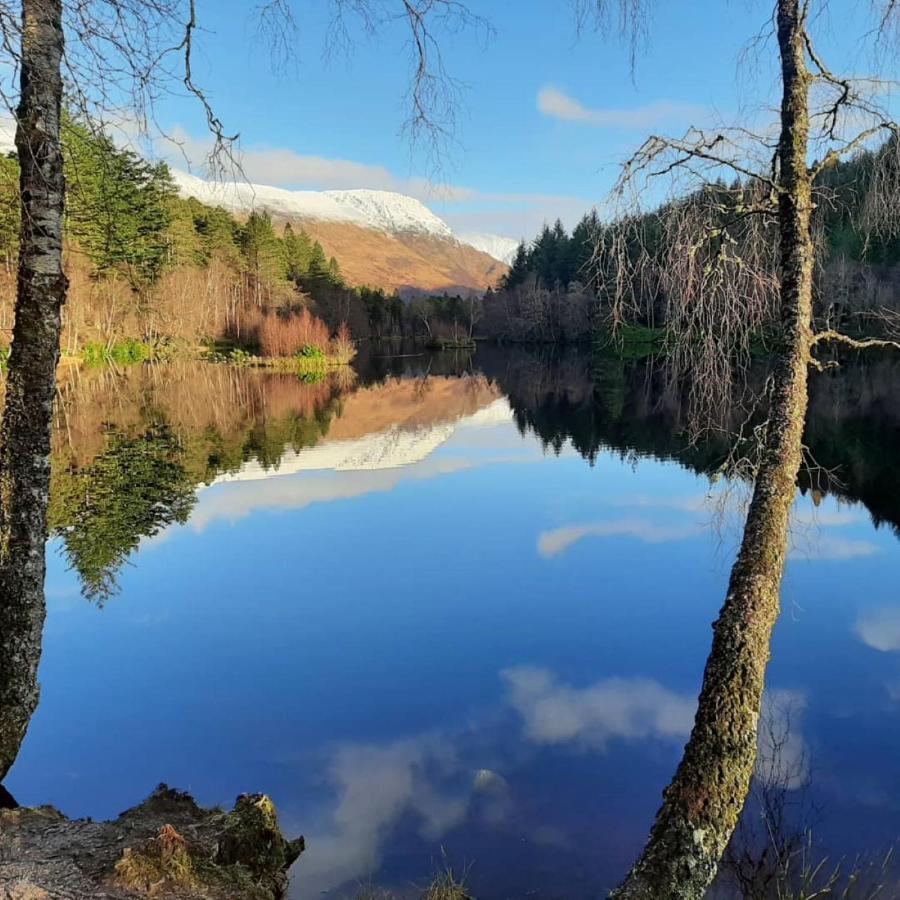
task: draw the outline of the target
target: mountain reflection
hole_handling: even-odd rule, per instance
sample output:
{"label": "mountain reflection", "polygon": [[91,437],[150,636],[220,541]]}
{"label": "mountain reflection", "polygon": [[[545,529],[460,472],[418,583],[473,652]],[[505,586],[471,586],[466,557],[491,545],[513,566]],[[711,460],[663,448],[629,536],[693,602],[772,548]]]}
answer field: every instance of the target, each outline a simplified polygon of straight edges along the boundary
{"label": "mountain reflection", "polygon": [[[101,602],[116,592],[117,573],[142,540],[189,519],[200,529],[215,518],[235,519],[255,508],[293,507],[393,488],[405,477],[430,477],[473,464],[471,460],[430,459],[464,424],[485,427],[514,419],[521,433],[534,433],[548,452],[570,446],[592,464],[602,452],[675,461],[699,473],[714,473],[727,458],[740,423],[740,406],[701,441],[688,438],[683,386],[673,386],[659,363],[613,359],[581,353],[547,354],[486,348],[477,354],[474,374],[471,356],[379,358],[370,352],[357,381],[345,372],[311,385],[289,375],[198,363],[137,367],[120,372],[102,370],[75,375],[61,386],[54,437],[50,527],[70,565],[79,573],[86,596]],[[825,491],[866,503],[874,521],[900,528],[900,477],[889,450],[900,438],[900,362],[887,357],[848,362],[838,378],[820,373],[813,382],[806,438],[815,464],[803,471],[801,488],[819,501]],[[552,558],[585,538],[624,534],[649,543],[689,539],[704,525],[696,520],[661,527],[631,514],[614,522],[575,522],[540,535],[539,553]],[[875,552],[871,543],[822,536],[806,550],[807,558],[850,558]],[[197,499],[198,487],[261,481],[284,475],[330,472],[344,475],[304,482],[286,481]],[[740,389],[744,398],[759,390],[766,374],[760,369]]]}
{"label": "mountain reflection", "polygon": [[[725,479],[708,478],[728,455],[739,413],[702,441],[690,440],[680,389],[658,363],[482,347],[475,356],[413,356],[360,363],[357,374],[311,384],[283,374],[197,363],[82,373],[62,385],[53,448],[52,551],[44,674],[47,688],[9,789],[24,803],[54,801],[73,815],[105,816],[161,777],[219,798],[253,786],[271,789],[290,829],[306,833],[310,848],[294,874],[294,897],[352,897],[368,879],[404,898],[446,846],[454,864],[475,861],[476,896],[600,897],[630,866],[691,727],[721,573],[711,527],[723,513],[740,518],[742,493]],[[890,587],[897,542],[866,522],[898,522],[890,442],[896,437],[892,363],[876,360],[815,381],[808,433],[810,456],[829,475],[808,471],[794,517],[791,573],[763,707],[759,753],[745,822],[765,826],[734,846],[732,878],[769,884],[768,830],[786,829],[779,853],[804,834],[803,796],[835,811],[819,846],[837,854],[871,849],[897,825],[890,750],[896,743],[898,625]],[[78,591],[103,604],[121,581],[128,602],[109,603],[101,615],[73,597]],[[108,720],[105,730],[85,729],[81,712],[92,701]],[[748,395],[765,379],[754,371]],[[868,578],[865,598],[853,593]]]}

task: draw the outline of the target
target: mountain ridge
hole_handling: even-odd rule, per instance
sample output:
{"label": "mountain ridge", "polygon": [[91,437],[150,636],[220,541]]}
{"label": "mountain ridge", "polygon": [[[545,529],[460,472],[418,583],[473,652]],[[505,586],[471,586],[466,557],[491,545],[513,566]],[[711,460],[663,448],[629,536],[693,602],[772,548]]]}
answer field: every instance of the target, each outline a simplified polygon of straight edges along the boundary
{"label": "mountain ridge", "polygon": [[312,237],[320,242],[328,255],[337,257],[346,278],[353,284],[380,287],[408,295],[431,292],[479,294],[497,283],[508,269],[507,261],[494,253],[508,253],[510,240],[494,235],[477,235],[471,240],[455,235],[449,225],[416,198],[393,192],[364,189],[325,191],[298,191],[246,182],[214,183],[173,168],[172,175],[180,194],[241,214],[261,209],[276,219],[300,224]]}

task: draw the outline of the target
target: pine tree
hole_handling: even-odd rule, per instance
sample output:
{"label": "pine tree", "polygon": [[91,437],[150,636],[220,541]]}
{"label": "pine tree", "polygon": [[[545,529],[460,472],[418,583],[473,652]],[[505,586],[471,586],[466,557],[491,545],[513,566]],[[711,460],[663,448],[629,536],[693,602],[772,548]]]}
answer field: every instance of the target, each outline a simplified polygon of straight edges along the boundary
{"label": "pine tree", "polygon": [[531,256],[529,251],[525,242],[523,240],[518,246],[509,270],[502,280],[501,287],[505,289],[511,289],[523,283],[531,267]]}
{"label": "pine tree", "polygon": [[298,233],[294,232],[292,225],[289,221],[285,225],[282,238],[284,245],[286,263],[287,277],[292,281],[299,284],[309,271],[313,249],[310,237],[307,232],[302,230]]}
{"label": "pine tree", "polygon": [[307,273],[303,280],[303,287],[314,297],[330,285],[330,275],[328,259],[321,244],[316,240],[312,247]]}
{"label": "pine tree", "polygon": [[68,189],[66,215],[67,233],[90,258],[96,275],[123,272],[135,289],[148,285],[158,277],[167,261],[170,249],[166,233],[172,222],[171,201],[176,192],[167,166],[163,163],[152,165],[130,151],[117,148],[106,134],[92,130],[68,118],[64,123],[63,142]]}
{"label": "pine tree", "polygon": [[240,245],[257,305],[261,305],[264,289],[271,282],[284,279],[286,275],[286,265],[284,255],[284,247],[275,234],[269,214],[265,212],[260,213],[253,211],[240,232]]}
{"label": "pine tree", "polygon": [[333,256],[329,259],[328,270],[329,281],[333,287],[340,287],[344,286],[344,282],[340,267],[336,258]]}

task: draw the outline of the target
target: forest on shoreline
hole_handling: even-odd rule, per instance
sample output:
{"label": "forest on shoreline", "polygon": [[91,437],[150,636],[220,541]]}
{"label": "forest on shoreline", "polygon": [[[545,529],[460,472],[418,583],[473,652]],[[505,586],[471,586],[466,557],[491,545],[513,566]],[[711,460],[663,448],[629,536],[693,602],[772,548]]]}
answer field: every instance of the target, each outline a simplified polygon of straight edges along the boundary
{"label": "forest on shoreline", "polygon": [[[617,261],[603,252],[614,243],[623,223],[606,224],[591,210],[568,232],[560,221],[545,225],[533,241],[521,243],[506,275],[481,298],[424,294],[406,299],[377,287],[347,285],[338,260],[301,228],[254,210],[244,217],[179,195],[166,163],[150,163],[131,150],[118,147],[108,135],[70,117],[65,121],[64,148],[69,190],[66,223],[66,263],[70,286],[63,319],[62,350],[65,357],[89,363],[126,363],[211,351],[214,359],[231,359],[242,364],[261,358],[299,358],[303,371],[320,369],[324,360],[347,362],[357,341],[408,338],[436,347],[471,347],[476,339],[526,343],[608,343],[613,332],[629,346],[614,343],[614,352],[639,355],[663,352],[672,299],[659,284],[633,284],[635,300],[625,321],[617,320],[609,297]],[[819,228],[827,251],[817,274],[817,313],[851,330],[894,327],[900,312],[900,239],[867,237],[862,226],[866,190],[877,151],[864,151],[821,172],[818,189],[829,201],[821,204]],[[0,368],[4,367],[11,335],[19,220],[18,162],[13,155],[0,159]],[[670,203],[626,225],[652,252],[663,253]],[[740,184],[708,186],[674,206],[734,203]]]}

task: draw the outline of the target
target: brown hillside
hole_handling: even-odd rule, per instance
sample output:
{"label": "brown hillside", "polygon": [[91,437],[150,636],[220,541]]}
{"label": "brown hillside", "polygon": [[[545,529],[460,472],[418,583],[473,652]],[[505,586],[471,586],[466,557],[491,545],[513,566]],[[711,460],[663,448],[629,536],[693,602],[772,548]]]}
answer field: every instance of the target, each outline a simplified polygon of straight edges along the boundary
{"label": "brown hillside", "polygon": [[432,235],[410,234],[393,235],[352,224],[300,219],[292,221],[321,243],[327,255],[337,257],[346,280],[354,285],[365,285],[398,291],[405,295],[427,292],[482,293],[487,287],[495,285],[508,268],[505,264],[466,244]]}

